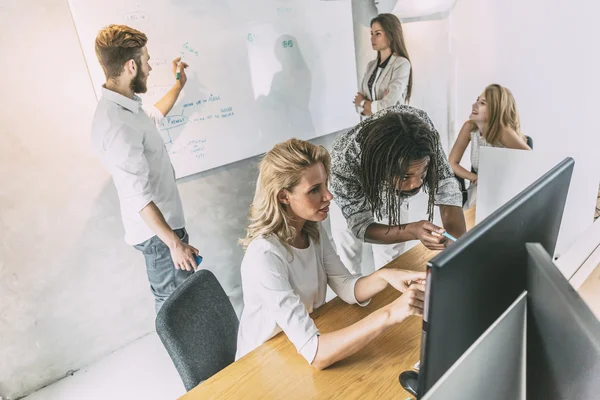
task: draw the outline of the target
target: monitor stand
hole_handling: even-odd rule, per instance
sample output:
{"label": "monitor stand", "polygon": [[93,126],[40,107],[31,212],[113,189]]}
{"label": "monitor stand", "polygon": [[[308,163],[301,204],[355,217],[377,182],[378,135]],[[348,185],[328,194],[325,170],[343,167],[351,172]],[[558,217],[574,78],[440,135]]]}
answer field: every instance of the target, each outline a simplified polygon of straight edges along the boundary
{"label": "monitor stand", "polygon": [[418,372],[411,370],[402,372],[399,376],[399,381],[402,387],[408,392],[414,396],[418,396],[417,395],[419,376]]}

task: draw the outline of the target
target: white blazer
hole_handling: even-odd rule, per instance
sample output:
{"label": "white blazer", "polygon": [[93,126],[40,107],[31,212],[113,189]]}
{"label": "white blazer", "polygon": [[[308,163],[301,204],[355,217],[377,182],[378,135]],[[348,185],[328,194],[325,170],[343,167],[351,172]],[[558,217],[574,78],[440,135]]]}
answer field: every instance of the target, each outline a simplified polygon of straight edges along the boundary
{"label": "white blazer", "polygon": [[[371,110],[373,114],[378,111],[397,104],[404,104],[407,92],[411,68],[409,60],[403,57],[392,55],[388,63],[374,84],[375,98],[372,98],[368,86],[368,82],[370,77],[377,66],[377,59],[373,60],[369,63],[361,84],[361,92],[366,99],[372,101]],[[362,107],[359,107],[359,112],[362,112]]]}

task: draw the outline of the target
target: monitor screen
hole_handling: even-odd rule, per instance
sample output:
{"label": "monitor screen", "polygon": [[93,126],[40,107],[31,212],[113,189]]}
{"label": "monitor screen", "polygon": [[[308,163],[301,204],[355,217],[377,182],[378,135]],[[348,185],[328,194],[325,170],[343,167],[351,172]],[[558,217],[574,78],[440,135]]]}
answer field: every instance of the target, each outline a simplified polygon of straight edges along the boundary
{"label": "monitor screen", "polygon": [[421,349],[421,365],[419,373],[418,396],[424,395],[435,383],[517,298],[526,287],[528,253],[524,244],[531,242],[540,243],[548,253],[553,255],[574,164],[573,159],[567,158],[464,235],[456,242],[429,262],[427,268],[427,289],[423,322]]}

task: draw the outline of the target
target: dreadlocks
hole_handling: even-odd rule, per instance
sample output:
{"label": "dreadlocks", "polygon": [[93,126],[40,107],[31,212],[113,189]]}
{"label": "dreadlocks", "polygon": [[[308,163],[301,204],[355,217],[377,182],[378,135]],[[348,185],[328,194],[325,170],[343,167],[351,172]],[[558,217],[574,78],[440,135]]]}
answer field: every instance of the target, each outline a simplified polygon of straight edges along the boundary
{"label": "dreadlocks", "polygon": [[411,114],[391,112],[379,118],[368,121],[362,129],[358,139],[361,146],[361,158],[360,179],[368,202],[374,216],[378,219],[382,220],[382,210],[386,204],[390,226],[399,225],[400,221],[399,202],[396,190],[400,185],[411,163],[429,157],[429,163],[423,187],[428,196],[428,218],[430,222],[434,219],[434,200],[438,182],[438,158],[435,153],[439,147],[439,135],[433,130],[419,117]]}

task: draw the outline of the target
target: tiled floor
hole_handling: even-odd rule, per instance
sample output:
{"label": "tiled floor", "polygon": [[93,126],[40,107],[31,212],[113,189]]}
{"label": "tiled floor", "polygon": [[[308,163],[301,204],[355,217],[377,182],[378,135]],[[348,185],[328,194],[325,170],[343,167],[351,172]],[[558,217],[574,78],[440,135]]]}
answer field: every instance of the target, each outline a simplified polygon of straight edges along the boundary
{"label": "tiled floor", "polygon": [[126,400],[138,399],[151,400],[163,400],[176,399],[185,393],[185,389],[173,364],[155,332],[148,335],[96,362],[78,371],[72,376],[63,379],[26,397],[27,400]]}
{"label": "tiled floor", "polygon": [[[185,393],[185,389],[171,360],[155,332],[154,332],[78,371],[74,374],[42,389],[26,397],[25,400],[128,400],[136,399],[152,400],[167,400],[176,399]],[[328,287],[327,302],[336,296]]]}

